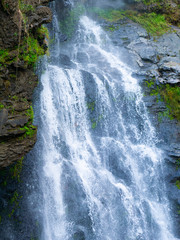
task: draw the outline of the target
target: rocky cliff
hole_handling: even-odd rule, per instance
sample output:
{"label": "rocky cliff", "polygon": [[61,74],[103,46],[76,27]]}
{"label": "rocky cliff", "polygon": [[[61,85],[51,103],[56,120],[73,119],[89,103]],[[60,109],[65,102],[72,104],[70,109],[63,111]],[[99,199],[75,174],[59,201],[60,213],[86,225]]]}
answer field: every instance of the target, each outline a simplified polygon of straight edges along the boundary
{"label": "rocky cliff", "polygon": [[45,38],[48,34],[46,28],[43,27],[42,24],[51,22],[52,18],[51,9],[46,6],[50,0],[1,0],[0,5],[0,167],[4,167],[10,165],[11,163],[20,159],[32,148],[36,140],[36,127],[32,125],[33,118],[32,99],[33,91],[37,84],[37,77],[34,73],[34,67],[39,56],[44,55],[47,49]]}

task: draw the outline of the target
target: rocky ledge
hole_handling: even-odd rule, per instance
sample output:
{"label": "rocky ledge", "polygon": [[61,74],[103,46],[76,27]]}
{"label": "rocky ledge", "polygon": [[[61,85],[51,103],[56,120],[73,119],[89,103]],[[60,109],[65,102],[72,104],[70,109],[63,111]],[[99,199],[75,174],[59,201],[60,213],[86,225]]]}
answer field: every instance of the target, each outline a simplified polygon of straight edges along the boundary
{"label": "rocky ledge", "polygon": [[37,77],[34,73],[34,67],[37,60],[38,56],[45,54],[47,47],[45,39],[48,33],[46,28],[42,26],[42,24],[51,22],[52,18],[51,9],[46,6],[50,0],[2,0],[0,3],[0,168],[5,167],[20,159],[30,150],[31,150],[36,140],[36,127],[32,125],[33,120],[32,99],[33,91],[37,84]]}

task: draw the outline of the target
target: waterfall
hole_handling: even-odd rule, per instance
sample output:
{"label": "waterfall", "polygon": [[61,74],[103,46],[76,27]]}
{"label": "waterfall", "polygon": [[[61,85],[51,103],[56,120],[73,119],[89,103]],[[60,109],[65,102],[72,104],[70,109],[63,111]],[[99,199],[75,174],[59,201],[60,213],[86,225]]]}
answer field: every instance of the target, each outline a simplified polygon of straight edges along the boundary
{"label": "waterfall", "polygon": [[132,69],[122,62],[118,47],[113,46],[109,38],[99,25],[87,16],[82,16],[79,22],[78,29],[73,41],[61,44],[58,38],[59,27],[57,19],[54,19],[55,37],[55,44],[51,52],[51,61],[46,63],[46,69],[41,78],[42,90],[40,94],[40,104],[39,108],[41,121],[38,141],[41,142],[39,171],[41,188],[43,193],[43,202],[41,206],[43,218],[43,232],[40,240],[171,240],[176,240],[172,232],[169,205],[166,195],[166,188],[163,177],[163,152],[156,147],[158,140],[148,116],[147,110],[143,101],[143,94],[137,80],[132,75]]}

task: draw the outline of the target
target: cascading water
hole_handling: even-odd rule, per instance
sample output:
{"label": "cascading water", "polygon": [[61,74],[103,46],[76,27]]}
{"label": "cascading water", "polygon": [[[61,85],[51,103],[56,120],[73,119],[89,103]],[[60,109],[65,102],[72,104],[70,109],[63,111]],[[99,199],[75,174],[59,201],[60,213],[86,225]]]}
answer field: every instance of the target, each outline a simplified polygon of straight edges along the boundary
{"label": "cascading water", "polygon": [[[42,125],[39,133],[42,149],[40,149],[42,162],[42,168],[40,176],[44,202],[42,208],[42,214],[44,218],[42,240],[157,240],[174,240],[171,228],[168,203],[164,184],[162,163],[164,154],[156,146],[157,140],[142,99],[141,89],[136,79],[132,77],[132,70],[122,62],[118,49],[113,45],[99,25],[84,15],[80,20],[77,34],[72,43],[66,43],[62,48],[58,38],[58,34],[54,33],[57,39],[53,52],[55,56],[52,61],[47,67],[41,78],[43,88],[40,99],[40,112]],[[70,56],[72,60],[60,61],[65,54]],[[54,20],[56,33],[58,31],[58,22]]]}

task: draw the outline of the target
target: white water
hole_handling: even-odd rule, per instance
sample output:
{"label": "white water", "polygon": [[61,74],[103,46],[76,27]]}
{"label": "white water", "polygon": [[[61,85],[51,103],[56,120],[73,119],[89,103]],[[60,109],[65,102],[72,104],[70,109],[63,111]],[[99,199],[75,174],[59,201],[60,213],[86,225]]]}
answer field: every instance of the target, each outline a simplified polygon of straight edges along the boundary
{"label": "white water", "polygon": [[58,62],[58,55],[62,51],[58,40],[56,46],[56,65],[49,64],[41,79],[43,87],[41,94],[40,109],[42,122],[41,139],[43,143],[42,160],[44,164],[41,175],[41,180],[44,197],[43,211],[44,221],[44,228],[41,240],[48,240],[129,240],[174,240],[171,228],[169,210],[163,178],[163,153],[156,146],[157,141],[153,127],[149,121],[147,112],[142,99],[141,89],[136,79],[132,77],[132,70],[122,62],[117,48],[113,46],[101,27],[89,18],[85,16],[80,19],[79,30],[74,43],[66,47],[70,49],[69,53],[77,67],[62,67]]}

